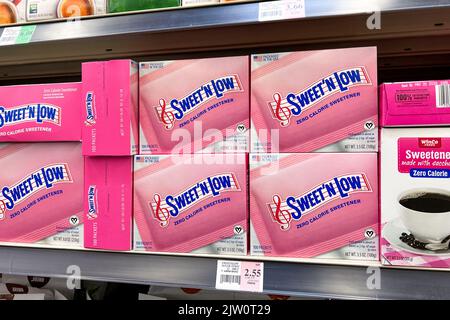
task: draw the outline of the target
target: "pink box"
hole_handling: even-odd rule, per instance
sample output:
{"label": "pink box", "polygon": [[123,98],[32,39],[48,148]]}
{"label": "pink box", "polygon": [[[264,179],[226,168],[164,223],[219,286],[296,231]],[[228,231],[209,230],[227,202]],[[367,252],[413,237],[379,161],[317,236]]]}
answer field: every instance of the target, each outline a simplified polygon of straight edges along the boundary
{"label": "pink box", "polygon": [[131,250],[132,232],[132,203],[133,157],[129,156],[123,156],[121,157],[85,157],[84,205],[85,222],[84,233],[84,244],[86,248],[125,251]]}
{"label": "pink box", "polygon": [[153,62],[144,62],[140,64],[140,154],[195,153],[248,152],[249,128],[249,56],[240,57],[213,58],[203,59]]}
{"label": "pink box", "polygon": [[81,83],[58,83],[54,84],[24,85],[0,87],[0,142],[26,142],[49,141],[81,141],[80,111],[81,87]]}
{"label": "pink box", "polygon": [[134,249],[140,251],[246,255],[247,251],[247,227],[248,221],[247,198],[247,154],[200,154],[179,156],[175,155],[157,156],[135,156],[134,193]]}
{"label": "pink box", "polygon": [[411,82],[385,83],[380,86],[380,118],[381,126],[385,127],[392,126],[416,126],[439,125],[450,125],[450,80],[442,81],[423,81]]}
{"label": "pink box", "polygon": [[358,48],[252,55],[251,60],[252,65],[251,80],[252,85],[251,108],[252,131],[251,136],[251,152],[270,152],[369,152],[377,150],[378,135],[377,131],[378,119],[377,88],[377,52],[375,47]]}
{"label": "pink box", "polygon": [[82,240],[83,206],[82,201],[83,179],[83,158],[81,152],[81,142],[56,143],[26,143],[4,144],[0,147],[1,186],[0,203],[0,242],[28,243],[44,245],[82,247]]}
{"label": "pink box", "polygon": [[82,110],[83,128],[82,134],[83,140],[83,154],[89,156],[123,156],[136,154],[138,145],[138,67],[136,63],[130,60],[114,60],[110,61],[82,63],[83,91],[83,106]]}
{"label": "pink box", "polygon": [[348,259],[355,260],[378,260],[379,245],[377,163],[377,154],[373,153],[311,153],[307,154],[251,154],[250,159],[250,197],[251,255],[303,258]]}
{"label": "pink box", "polygon": [[382,128],[381,133],[381,229],[382,236],[381,243],[382,263],[387,265],[406,266],[414,266],[432,268],[450,268],[450,249],[447,242],[450,237],[450,128],[436,128]]}

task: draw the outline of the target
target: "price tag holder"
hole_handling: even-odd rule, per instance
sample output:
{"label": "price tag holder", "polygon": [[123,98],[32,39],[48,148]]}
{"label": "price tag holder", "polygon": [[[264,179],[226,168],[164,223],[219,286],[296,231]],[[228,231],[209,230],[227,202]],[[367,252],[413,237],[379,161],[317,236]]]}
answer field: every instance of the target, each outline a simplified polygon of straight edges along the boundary
{"label": "price tag holder", "polygon": [[25,26],[9,27],[5,28],[3,32],[0,37],[0,46],[29,43],[36,29],[36,25],[27,25]]}
{"label": "price tag holder", "polygon": [[263,2],[259,3],[259,21],[269,21],[280,20],[301,18],[305,17],[305,0],[280,0],[278,1]]}
{"label": "price tag holder", "polygon": [[216,283],[216,289],[223,290],[243,291],[254,292],[263,292],[264,272],[264,263],[261,262],[245,261],[218,260],[217,264]]}

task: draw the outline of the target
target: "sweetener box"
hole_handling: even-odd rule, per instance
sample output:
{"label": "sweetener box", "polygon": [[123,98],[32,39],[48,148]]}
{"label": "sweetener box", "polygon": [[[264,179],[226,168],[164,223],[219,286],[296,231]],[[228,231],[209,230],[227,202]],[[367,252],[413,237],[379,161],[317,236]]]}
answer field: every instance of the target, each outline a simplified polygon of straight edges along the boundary
{"label": "sweetener box", "polygon": [[383,127],[398,126],[429,126],[450,125],[450,80],[444,80],[442,81],[423,81],[411,82],[385,83],[380,86],[380,122]]}
{"label": "sweetener box", "polygon": [[80,109],[81,89],[81,83],[56,83],[50,84],[7,86],[0,87],[0,142],[27,142],[50,141],[81,141]]}
{"label": "sweetener box", "polygon": [[83,154],[87,156],[124,156],[136,154],[138,146],[138,65],[130,60],[112,60],[110,61],[82,63],[82,70],[83,89],[82,98],[83,102],[82,114],[83,128],[82,132],[83,144]]}
{"label": "sweetener box", "polygon": [[84,204],[85,227],[84,236],[84,245],[86,248],[110,250],[125,251],[131,250],[132,244],[132,205],[133,157],[129,156],[121,157],[85,157]]}
{"label": "sweetener box", "polygon": [[140,154],[201,153],[248,152],[249,128],[249,63],[248,56],[153,62],[144,62],[140,64]]}
{"label": "sweetener box", "polygon": [[49,20],[59,18],[66,18],[84,16],[97,15],[106,14],[106,0],[26,0],[26,15],[27,21]]}
{"label": "sweetener box", "polygon": [[83,247],[83,202],[82,198],[83,182],[83,158],[81,152],[81,143],[77,142],[53,143],[24,143],[0,144],[0,165],[2,169],[0,173],[0,242],[10,242],[21,244],[48,245],[58,247]]}
{"label": "sweetener box", "polygon": [[375,261],[379,259],[379,251],[377,154],[373,153],[310,153],[306,154],[250,154],[250,247],[251,255],[302,258],[314,258]]}
{"label": "sweetener box", "polygon": [[247,227],[248,221],[247,198],[247,154],[198,154],[180,156],[174,155],[135,156],[134,191],[134,250],[139,251],[211,254],[247,255]]}
{"label": "sweetener box", "polygon": [[381,214],[382,232],[381,247],[383,265],[414,266],[436,268],[450,268],[450,250],[449,246],[450,232],[450,128],[383,128],[381,134]]}
{"label": "sweetener box", "polygon": [[282,152],[376,152],[378,136],[377,69],[377,51],[375,47],[263,54],[251,55],[251,81],[252,85],[251,104],[251,119],[252,123],[251,140],[251,152],[267,152],[271,153]]}

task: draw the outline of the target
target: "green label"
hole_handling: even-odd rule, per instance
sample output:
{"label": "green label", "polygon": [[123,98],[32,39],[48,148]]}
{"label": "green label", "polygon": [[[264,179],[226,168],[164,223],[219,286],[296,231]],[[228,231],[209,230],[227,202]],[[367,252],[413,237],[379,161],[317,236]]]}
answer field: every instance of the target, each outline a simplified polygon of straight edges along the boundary
{"label": "green label", "polygon": [[22,26],[20,31],[18,35],[15,43],[18,44],[22,44],[29,43],[33,35],[36,28],[36,25],[28,25],[26,26]]}

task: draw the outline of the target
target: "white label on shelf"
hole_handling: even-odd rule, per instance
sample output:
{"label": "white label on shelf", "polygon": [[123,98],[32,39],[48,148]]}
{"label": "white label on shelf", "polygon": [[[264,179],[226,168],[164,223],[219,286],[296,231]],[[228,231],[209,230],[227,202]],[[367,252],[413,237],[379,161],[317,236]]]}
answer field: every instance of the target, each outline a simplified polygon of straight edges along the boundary
{"label": "white label on shelf", "polygon": [[0,38],[0,46],[19,44],[29,43],[33,35],[37,25],[27,25],[23,26],[11,27],[5,28]]}
{"label": "white label on shelf", "polygon": [[245,261],[218,260],[216,278],[216,289],[225,290],[256,292],[263,292],[264,268],[264,263],[261,262]]}
{"label": "white label on shelf", "polygon": [[277,20],[292,19],[301,18],[305,17],[305,0],[281,0],[278,1],[263,2],[259,4],[259,21],[270,21]]}

